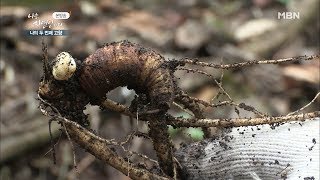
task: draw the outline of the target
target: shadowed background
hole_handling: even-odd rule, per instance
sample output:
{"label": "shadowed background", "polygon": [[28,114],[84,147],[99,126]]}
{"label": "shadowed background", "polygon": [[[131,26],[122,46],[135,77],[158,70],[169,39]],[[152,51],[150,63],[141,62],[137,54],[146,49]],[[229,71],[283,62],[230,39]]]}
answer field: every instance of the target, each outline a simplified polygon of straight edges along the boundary
{"label": "shadowed background", "polygon": [[[1,85],[0,164],[0,179],[63,179],[67,177],[73,180],[76,174],[73,168],[73,159],[70,145],[65,136],[60,133],[58,124],[54,124],[52,128],[57,154],[57,165],[53,164],[51,153],[50,138],[48,132],[48,118],[43,116],[37,107],[36,93],[42,72],[41,53],[41,37],[24,35],[23,30],[34,29],[42,29],[34,24],[36,20],[51,20],[53,11],[63,11],[72,12],[69,20],[56,20],[59,26],[51,28],[69,30],[69,36],[44,37],[48,44],[50,59],[62,51],[69,51],[75,58],[83,59],[105,43],[125,39],[155,49],[168,59],[187,57],[196,57],[203,61],[217,63],[230,63],[258,59],[274,59],[306,55],[319,54],[319,29],[320,31],[318,0],[297,1],[289,0],[215,1],[197,0],[157,1],[137,0],[133,1],[107,0],[96,1],[54,1],[49,4],[42,1],[1,1],[0,32],[1,47],[0,66]],[[301,62],[279,65],[265,65],[224,71],[223,86],[235,102],[244,102],[269,115],[284,115],[301,107],[309,102],[319,90],[319,60],[310,62]],[[100,111],[98,107],[88,107],[87,112],[90,116],[91,127],[103,137],[121,140],[130,132],[137,129],[143,132],[147,132],[146,124],[109,111]],[[76,148],[78,167],[81,179],[129,179],[119,172],[103,164],[80,148]],[[179,78],[178,85],[195,97],[210,102],[217,94],[219,89],[212,80],[202,75],[178,71],[174,74]],[[170,131],[175,147],[179,148],[181,142],[188,143],[202,139],[202,130],[194,128],[185,128],[175,129],[171,127]],[[151,143],[145,139],[135,138],[128,148],[156,159]],[[108,94],[109,98],[124,104],[129,104],[135,93],[125,88],[118,88]],[[207,118],[222,118],[239,117],[233,107],[222,107],[215,111],[209,110],[205,113]],[[277,18],[277,12],[300,12],[300,19],[286,20]],[[223,71],[207,68],[199,68],[219,79]],[[177,116],[189,117],[189,114],[174,106],[170,113]],[[240,110],[240,117],[255,117],[252,113]],[[319,98],[307,111],[318,110]],[[28,14],[38,13],[38,19],[28,18]],[[225,99],[220,97],[216,101]]]}

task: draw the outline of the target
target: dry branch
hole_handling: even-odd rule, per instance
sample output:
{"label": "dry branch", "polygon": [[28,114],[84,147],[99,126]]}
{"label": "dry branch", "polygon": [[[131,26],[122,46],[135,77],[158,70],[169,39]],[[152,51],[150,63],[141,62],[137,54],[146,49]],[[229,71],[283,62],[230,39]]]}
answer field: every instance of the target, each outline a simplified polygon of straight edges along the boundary
{"label": "dry branch", "polygon": [[[190,118],[186,118],[174,117],[170,115],[167,116],[167,123],[168,125],[172,125],[178,127],[233,127],[244,126],[255,125],[266,124],[281,123],[291,121],[302,121],[308,118],[320,117],[320,111],[314,111],[316,112],[304,113],[295,115],[285,116],[272,117],[252,118],[243,118],[221,119],[204,119]],[[119,112],[129,112],[128,107],[112,101],[113,100],[108,100],[108,103],[103,103],[103,104],[105,108],[109,108],[111,106],[112,110]],[[134,117],[131,113],[123,113],[129,116]],[[139,119],[142,120],[144,119]]]}
{"label": "dry branch", "polygon": [[267,124],[282,123],[292,121],[303,121],[310,118],[320,117],[320,111],[314,111],[316,112],[304,113],[296,115],[286,116],[273,117],[253,118],[244,118],[222,119],[189,119],[177,117],[170,119],[173,117],[169,117],[167,123],[179,127],[231,127],[248,126],[252,126],[256,125]]}
{"label": "dry branch", "polygon": [[257,60],[242,62],[231,64],[218,64],[203,62],[201,62],[196,59],[192,58],[193,59],[188,58],[184,58],[180,60],[181,62],[189,64],[202,66],[205,67],[210,67],[219,69],[223,69],[240,68],[254,65],[263,64],[276,64],[288,62],[300,61],[304,60],[305,61],[317,59],[319,60],[320,56],[318,55],[315,55],[311,56],[300,56],[291,58],[287,58],[274,60]]}

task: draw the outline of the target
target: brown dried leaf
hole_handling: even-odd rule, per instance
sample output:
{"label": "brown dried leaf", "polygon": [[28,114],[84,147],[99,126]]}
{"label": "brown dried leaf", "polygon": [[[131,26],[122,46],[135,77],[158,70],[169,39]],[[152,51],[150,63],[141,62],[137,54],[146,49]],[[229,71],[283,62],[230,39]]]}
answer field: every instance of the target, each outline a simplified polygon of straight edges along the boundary
{"label": "brown dried leaf", "polygon": [[156,44],[160,46],[165,44],[170,40],[172,36],[170,32],[166,29],[167,25],[166,21],[162,18],[143,11],[134,11],[125,14],[117,20],[120,26],[130,30],[133,31],[138,34],[143,38]]}
{"label": "brown dried leaf", "polygon": [[283,72],[284,76],[291,78],[297,81],[301,81],[310,83],[315,84],[320,84],[320,64],[318,60],[317,65],[310,64],[302,65],[291,65],[283,68]]}

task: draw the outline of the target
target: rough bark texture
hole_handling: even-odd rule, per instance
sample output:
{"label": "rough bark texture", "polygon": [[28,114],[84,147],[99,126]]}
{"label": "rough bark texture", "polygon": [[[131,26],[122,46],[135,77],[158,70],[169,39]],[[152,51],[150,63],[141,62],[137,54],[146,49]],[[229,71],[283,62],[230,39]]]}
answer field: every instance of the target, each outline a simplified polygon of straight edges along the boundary
{"label": "rough bark texture", "polygon": [[160,166],[166,174],[172,177],[174,174],[173,160],[172,153],[172,146],[171,141],[169,138],[168,126],[166,124],[165,117],[161,118],[160,114],[158,120],[155,120],[149,119],[149,135],[151,138],[153,142],[154,148],[157,154],[158,160]]}
{"label": "rough bark texture", "polygon": [[292,122],[274,126],[266,125],[239,127],[228,129],[217,137],[189,145],[180,149],[176,154],[179,161],[183,167],[184,175],[186,179],[306,179],[315,179],[319,178],[319,133],[320,117],[302,122]]}
{"label": "rough bark texture", "polygon": [[132,164],[130,164],[124,159],[119,156],[107,146],[107,144],[92,137],[87,131],[83,129],[79,129],[75,126],[70,123],[66,123],[66,127],[70,136],[73,140],[83,148],[87,150],[90,153],[104,162],[112,166],[123,173],[129,176],[130,178],[138,180],[166,180],[167,178],[156,175],[144,169],[136,167]]}

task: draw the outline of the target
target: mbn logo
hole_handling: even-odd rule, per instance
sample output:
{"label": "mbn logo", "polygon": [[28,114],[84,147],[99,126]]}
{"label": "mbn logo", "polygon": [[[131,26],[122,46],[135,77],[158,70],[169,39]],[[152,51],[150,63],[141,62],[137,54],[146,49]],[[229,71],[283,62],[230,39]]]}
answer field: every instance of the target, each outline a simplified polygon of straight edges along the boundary
{"label": "mbn logo", "polygon": [[295,19],[300,19],[300,13],[298,12],[278,12],[278,19],[286,19],[290,20]]}

